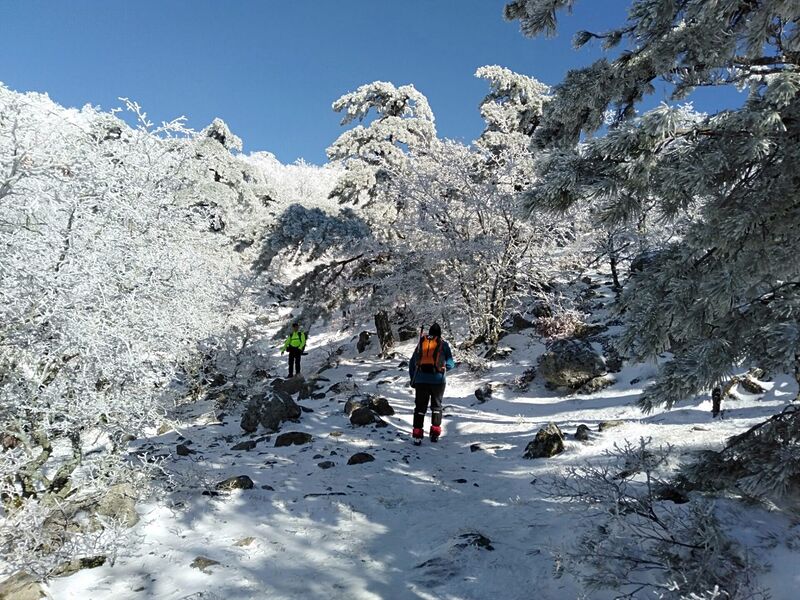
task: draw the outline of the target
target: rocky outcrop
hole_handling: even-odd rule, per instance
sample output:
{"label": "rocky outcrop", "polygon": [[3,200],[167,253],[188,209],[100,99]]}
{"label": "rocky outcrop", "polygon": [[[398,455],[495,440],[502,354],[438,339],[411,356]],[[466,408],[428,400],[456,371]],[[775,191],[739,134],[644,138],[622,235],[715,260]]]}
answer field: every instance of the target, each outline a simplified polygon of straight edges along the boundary
{"label": "rocky outcrop", "polygon": [[550,385],[558,387],[564,386],[576,389],[589,381],[606,373],[606,365],[603,355],[594,348],[589,342],[579,339],[564,339],[553,342],[542,356],[539,363],[539,372]]}

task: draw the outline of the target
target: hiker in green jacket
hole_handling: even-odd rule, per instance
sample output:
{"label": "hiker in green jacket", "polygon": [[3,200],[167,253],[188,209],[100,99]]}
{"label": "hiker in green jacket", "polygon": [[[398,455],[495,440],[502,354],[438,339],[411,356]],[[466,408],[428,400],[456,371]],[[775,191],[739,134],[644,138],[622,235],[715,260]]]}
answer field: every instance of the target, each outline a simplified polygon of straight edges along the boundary
{"label": "hiker in green jacket", "polygon": [[299,329],[299,323],[296,322],[292,324],[292,331],[282,347],[281,354],[288,351],[289,355],[288,360],[288,377],[292,377],[300,374],[300,365],[301,357],[305,348],[306,342],[306,334]]}

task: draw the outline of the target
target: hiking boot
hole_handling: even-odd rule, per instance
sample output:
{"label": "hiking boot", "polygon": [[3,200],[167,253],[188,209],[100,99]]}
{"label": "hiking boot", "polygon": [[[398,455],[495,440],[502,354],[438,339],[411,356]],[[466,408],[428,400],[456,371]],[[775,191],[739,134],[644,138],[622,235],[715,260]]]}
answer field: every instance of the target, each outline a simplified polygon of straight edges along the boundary
{"label": "hiking boot", "polygon": [[441,426],[431,426],[430,431],[429,433],[431,442],[437,442],[440,436],[442,431]]}
{"label": "hiking boot", "polygon": [[421,445],[423,437],[423,430],[420,428],[413,428],[412,431],[412,438],[414,445]]}

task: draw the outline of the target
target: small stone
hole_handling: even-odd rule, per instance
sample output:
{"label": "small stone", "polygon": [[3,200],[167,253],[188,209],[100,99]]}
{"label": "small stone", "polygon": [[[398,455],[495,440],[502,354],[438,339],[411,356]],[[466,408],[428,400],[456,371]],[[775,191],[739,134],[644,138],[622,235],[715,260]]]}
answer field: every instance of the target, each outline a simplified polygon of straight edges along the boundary
{"label": "small stone", "polygon": [[254,487],[254,483],[250,477],[246,475],[239,475],[241,476],[232,477],[216,484],[215,489],[217,490],[228,491],[236,489],[251,489]]}
{"label": "small stone", "polygon": [[462,484],[467,483],[467,479],[461,478],[458,478],[453,481],[456,483]]}
{"label": "small stone", "polygon": [[362,426],[371,424],[376,422],[376,415],[369,407],[359,407],[354,410],[350,416],[350,421],[353,426]]}
{"label": "small stone", "polygon": [[335,467],[335,463],[332,461],[327,460],[329,461],[323,461],[319,463],[318,462],[318,467],[324,470],[329,469],[333,467]]}
{"label": "small stone", "polygon": [[471,452],[475,452],[483,449],[479,443],[474,443],[470,445],[470,450]]}
{"label": "small stone", "polygon": [[375,459],[371,454],[364,452],[359,452],[352,455],[349,459],[347,463],[349,465],[354,465],[361,464],[374,461]]}
{"label": "small stone", "polygon": [[261,486],[261,489],[269,491],[274,491],[274,488],[271,486],[267,484],[265,484]]}

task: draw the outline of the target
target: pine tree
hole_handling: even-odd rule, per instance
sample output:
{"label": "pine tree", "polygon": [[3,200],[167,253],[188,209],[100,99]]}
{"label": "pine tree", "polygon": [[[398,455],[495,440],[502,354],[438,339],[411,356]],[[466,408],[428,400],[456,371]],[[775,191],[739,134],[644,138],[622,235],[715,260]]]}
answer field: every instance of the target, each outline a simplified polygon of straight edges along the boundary
{"label": "pine tree", "polygon": [[[680,220],[688,221],[684,235],[666,244],[629,283],[619,299],[629,326],[622,345],[635,359],[652,359],[668,351],[674,355],[662,368],[656,382],[641,396],[640,405],[646,411],[680,401],[718,384],[743,362],[755,362],[770,370],[796,369],[800,344],[800,262],[796,259],[800,250],[800,179],[792,174],[800,156],[800,10],[797,2],[771,1],[638,0],[632,3],[624,26],[603,33],[581,32],[574,39],[577,47],[595,38],[618,53],[569,74],[556,88],[532,140],[542,152],[540,177],[527,192],[530,209],[563,210],[579,202],[593,202],[601,223],[610,226],[633,222],[645,212],[659,219],[667,230]],[[685,106],[664,104],[639,116],[635,107],[652,91],[658,79],[672,91],[672,100],[683,100],[697,87],[737,86],[748,91],[743,106],[704,116]],[[520,20],[524,34],[554,33],[557,11],[573,6],[572,0],[519,0],[506,5],[506,18]],[[598,133],[605,124],[607,131],[580,144],[581,136]]]}

